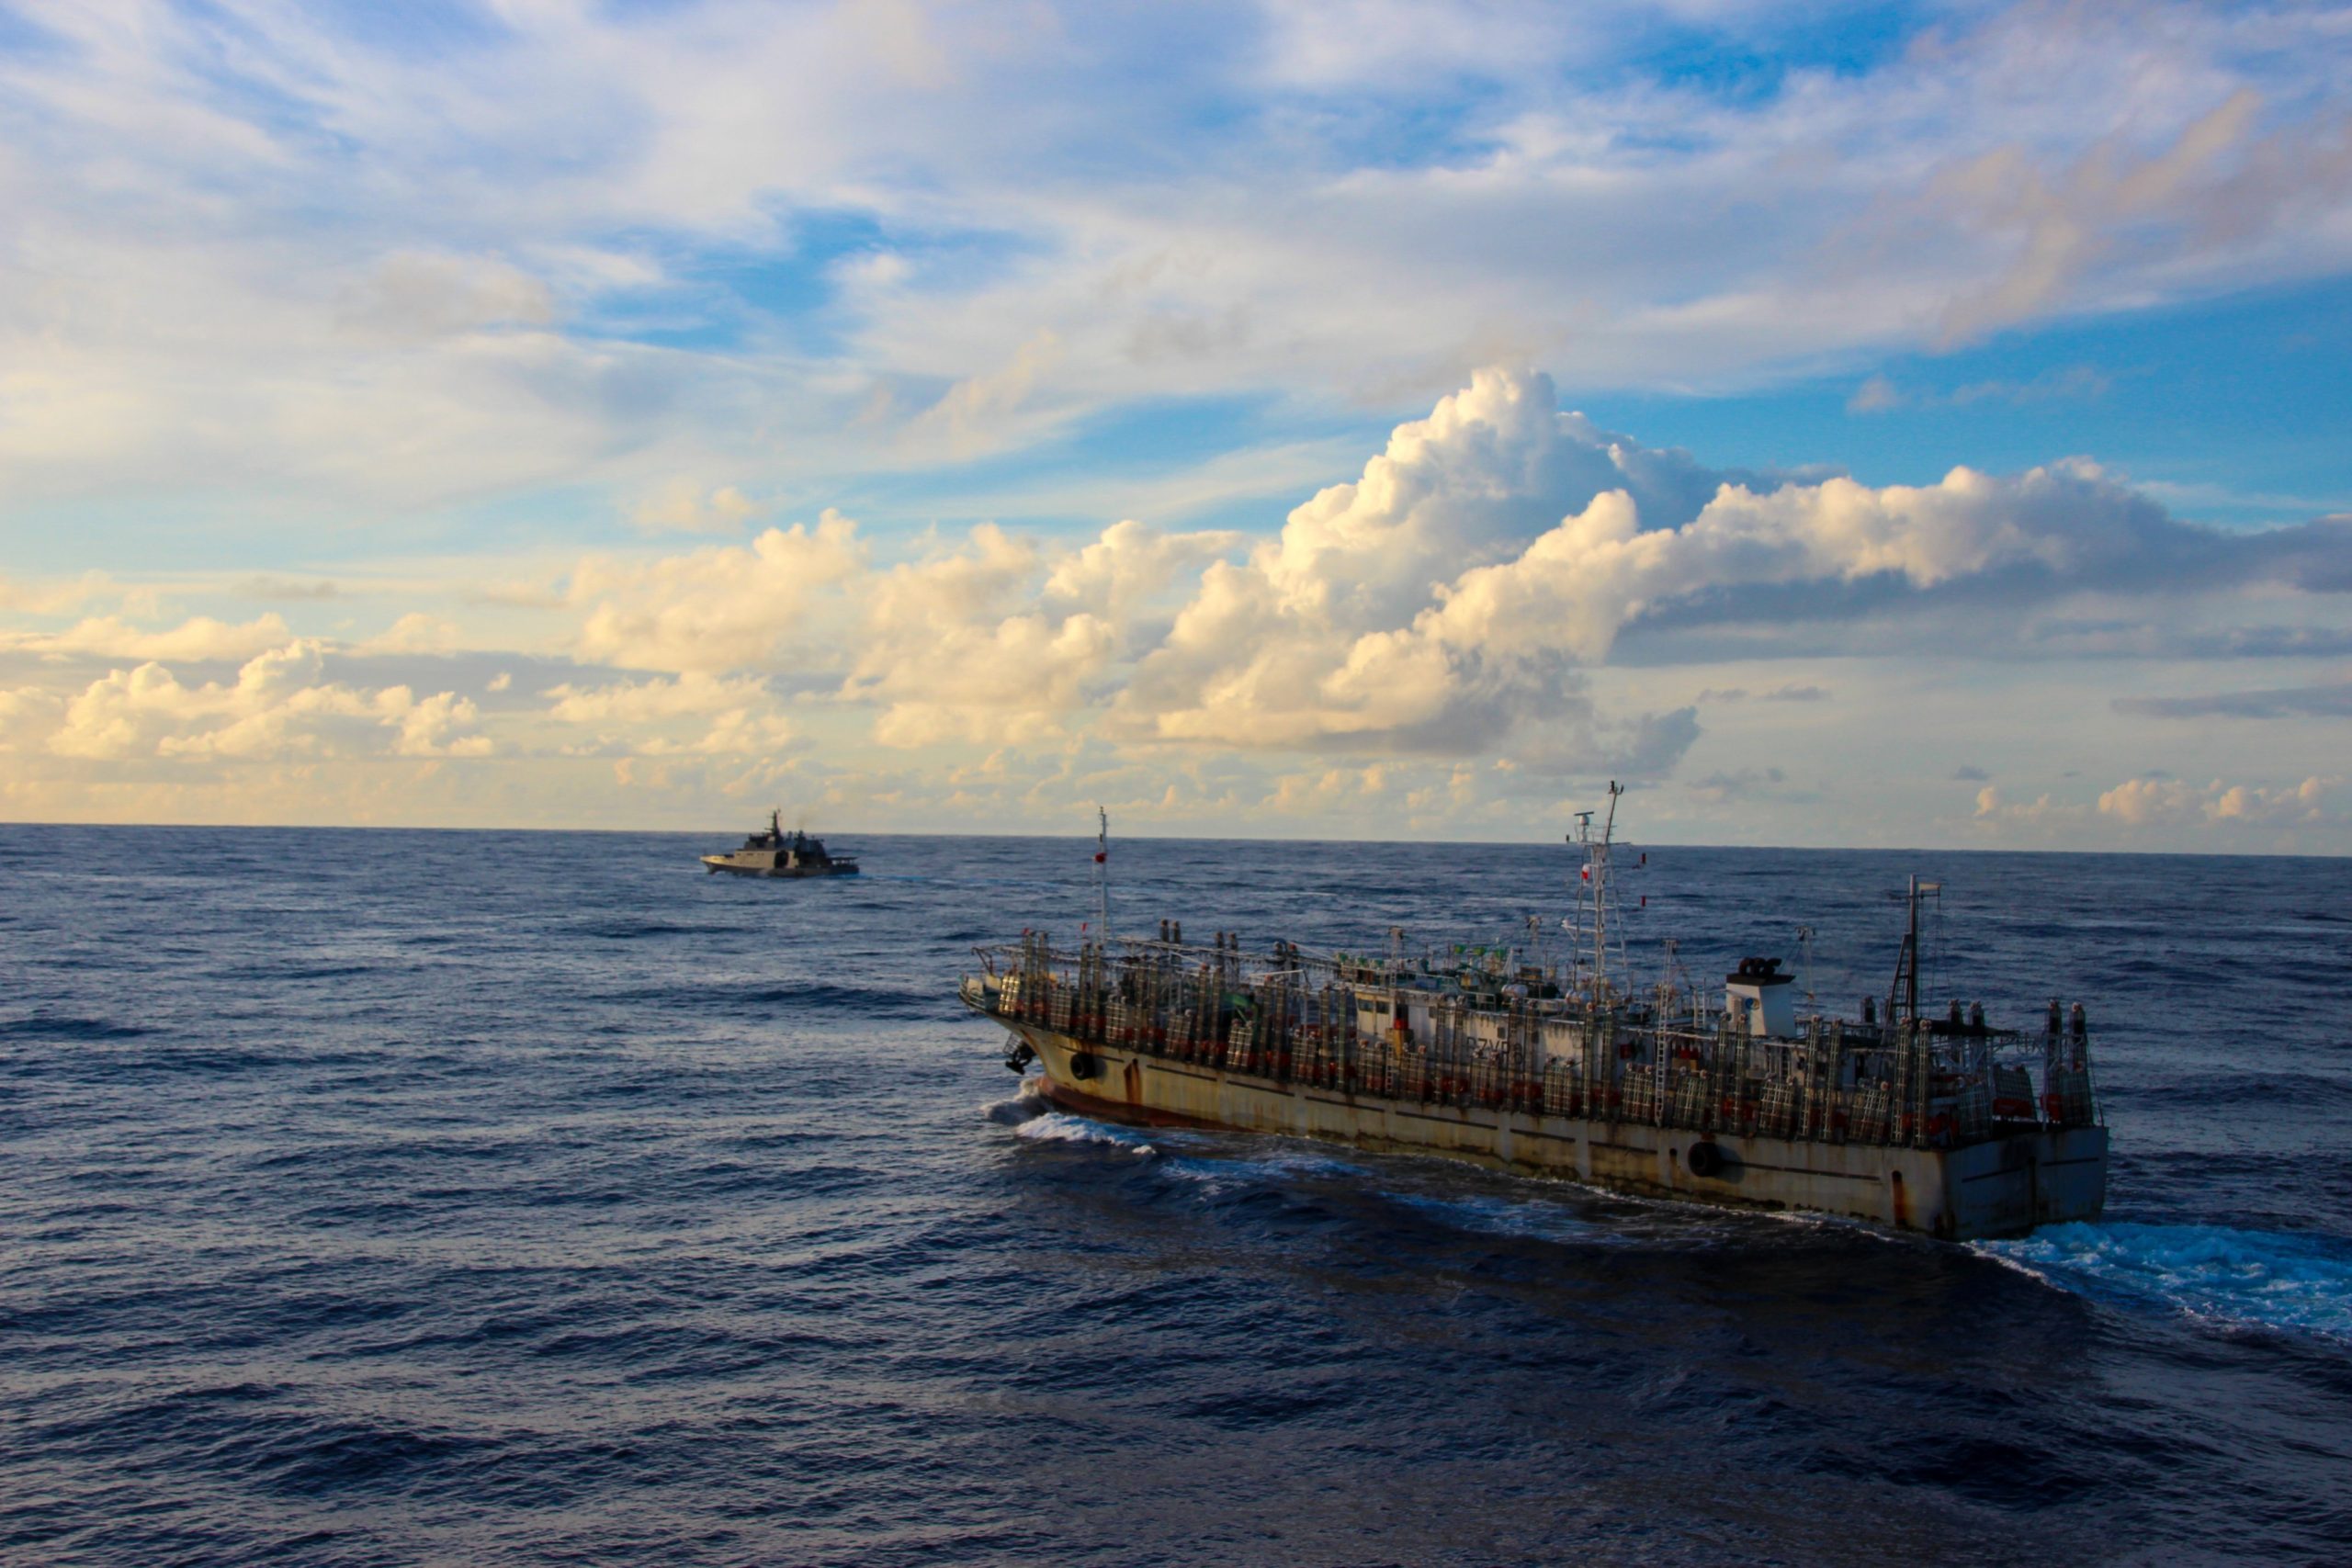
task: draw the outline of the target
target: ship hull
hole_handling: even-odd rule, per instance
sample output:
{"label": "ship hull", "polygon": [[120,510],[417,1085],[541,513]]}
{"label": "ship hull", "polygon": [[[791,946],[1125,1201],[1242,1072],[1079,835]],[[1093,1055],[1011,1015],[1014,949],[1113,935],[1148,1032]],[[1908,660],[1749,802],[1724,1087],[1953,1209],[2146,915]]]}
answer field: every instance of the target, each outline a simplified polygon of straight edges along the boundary
{"label": "ship hull", "polygon": [[860,874],[855,865],[836,865],[821,867],[797,867],[740,862],[729,856],[714,855],[701,857],[702,863],[713,874],[723,872],[734,874],[793,879]]}
{"label": "ship hull", "polygon": [[[2029,1128],[1951,1150],[1741,1135],[1483,1107],[1405,1101],[1257,1077],[1079,1041],[1039,1025],[998,1018],[1037,1055],[1045,1098],[1081,1115],[1148,1124],[1227,1129],[1329,1140],[1379,1151],[1442,1156],[1640,1196],[1760,1211],[1818,1213],[1955,1241],[2019,1235],[2043,1224],[2098,1218],[2103,1207],[2109,1148],[2105,1127]],[[1712,1144],[1713,1174],[1695,1173],[1691,1149]]]}

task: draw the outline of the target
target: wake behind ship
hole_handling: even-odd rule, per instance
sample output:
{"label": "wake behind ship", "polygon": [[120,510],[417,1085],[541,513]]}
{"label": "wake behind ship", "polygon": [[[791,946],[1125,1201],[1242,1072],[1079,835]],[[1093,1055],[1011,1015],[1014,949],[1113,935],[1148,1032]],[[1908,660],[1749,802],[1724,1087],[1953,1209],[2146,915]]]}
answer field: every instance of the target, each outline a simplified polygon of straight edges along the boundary
{"label": "wake behind ship", "polygon": [[[1235,933],[1218,932],[1206,949],[1183,942],[1181,925],[1162,920],[1157,938],[1119,938],[1057,949],[1041,933],[978,951],[983,969],[962,979],[961,999],[1009,1031],[1008,1066],[1039,1066],[1038,1091],[1062,1108],[1104,1119],[1323,1137],[1374,1149],[1443,1155],[1641,1195],[1758,1209],[1820,1212],[1952,1240],[2018,1235],[2041,1224],[2098,1218],[2104,1205],[2109,1142],[2093,1089],[2085,1008],[2054,1001],[2034,1033],[1987,1025],[1980,1006],[1929,1017],[1919,1006],[1918,906],[1939,889],[1914,879],[1893,986],[1852,1020],[1797,1012],[1795,981],[1774,958],[1747,958],[1724,978],[1720,1006],[1676,971],[1646,988],[1629,986],[1611,886],[1615,784],[1599,833],[1584,813],[1576,951],[1563,964],[1524,963],[1508,947],[1408,957],[1397,931],[1382,956],[1311,953],[1282,940],[1248,953]],[[1107,931],[1107,825],[1097,860],[1098,931]]]}

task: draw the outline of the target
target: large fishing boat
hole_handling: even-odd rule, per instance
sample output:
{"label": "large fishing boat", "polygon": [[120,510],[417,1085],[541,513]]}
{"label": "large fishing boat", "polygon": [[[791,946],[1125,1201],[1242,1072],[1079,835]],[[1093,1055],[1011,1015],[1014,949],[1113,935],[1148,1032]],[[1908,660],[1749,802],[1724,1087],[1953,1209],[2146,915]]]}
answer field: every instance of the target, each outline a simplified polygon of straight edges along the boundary
{"label": "large fishing boat", "polygon": [[1095,933],[1064,948],[1037,932],[978,952],[982,968],[962,978],[961,999],[1010,1032],[1005,1061],[1058,1107],[1102,1119],[1329,1138],[1374,1149],[1449,1156],[1640,1195],[1765,1210],[1817,1212],[1952,1240],[2021,1235],[2042,1224],[2097,1218],[2104,1204],[2109,1141],[2093,1087],[2085,1008],[2053,999],[2038,1032],[1990,1026],[1979,1004],[1932,1016],[1920,1006],[1920,906],[1941,889],[1913,877],[1893,985],[1849,1019],[1798,1010],[1796,980],[1776,957],[1745,958],[1725,976],[1718,1002],[1676,968],[1646,987],[1630,983],[1613,891],[1615,784],[1600,829],[1583,813],[1571,953],[1558,963],[1507,946],[1408,954],[1400,931],[1379,955],[1309,952],[1282,939],[1249,951],[1237,933],[1217,931],[1207,947],[1185,943],[1180,922],[1161,920],[1156,936],[1109,938],[1107,818],[1097,841]]}

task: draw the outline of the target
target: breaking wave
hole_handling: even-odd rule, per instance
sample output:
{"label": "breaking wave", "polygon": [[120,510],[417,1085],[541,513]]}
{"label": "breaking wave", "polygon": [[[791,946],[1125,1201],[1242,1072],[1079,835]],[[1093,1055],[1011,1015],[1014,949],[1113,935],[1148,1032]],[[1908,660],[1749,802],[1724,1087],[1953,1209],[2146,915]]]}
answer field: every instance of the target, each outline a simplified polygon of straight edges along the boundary
{"label": "breaking wave", "polygon": [[1138,1132],[1058,1111],[1049,1111],[1018,1123],[1016,1136],[1039,1142],[1099,1143],[1118,1146],[1143,1157],[1156,1155],[1159,1151]]}

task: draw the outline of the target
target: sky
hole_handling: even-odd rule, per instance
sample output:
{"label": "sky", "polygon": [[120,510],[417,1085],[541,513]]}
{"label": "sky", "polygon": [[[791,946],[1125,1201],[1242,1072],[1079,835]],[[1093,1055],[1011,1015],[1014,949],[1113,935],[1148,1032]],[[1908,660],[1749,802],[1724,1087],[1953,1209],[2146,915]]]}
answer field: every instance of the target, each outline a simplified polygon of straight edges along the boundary
{"label": "sky", "polygon": [[0,0],[0,818],[16,820],[740,829],[775,807],[816,831],[1090,832],[1096,804],[1137,835],[1553,840],[1616,779],[1634,838],[1676,842],[2346,854],[2352,850],[2352,7],[2327,5],[1421,4],[446,0]]}

